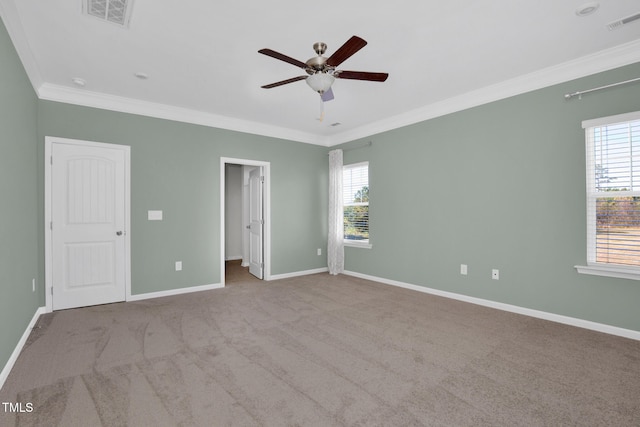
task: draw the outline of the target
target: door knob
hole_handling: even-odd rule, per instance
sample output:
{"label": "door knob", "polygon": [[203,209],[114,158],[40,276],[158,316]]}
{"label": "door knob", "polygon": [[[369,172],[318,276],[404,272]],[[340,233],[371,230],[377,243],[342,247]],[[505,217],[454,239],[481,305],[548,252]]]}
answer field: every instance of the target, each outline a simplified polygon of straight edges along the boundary
{"label": "door knob", "polygon": [[121,231],[117,231],[116,234],[118,236],[120,236],[124,233]]}

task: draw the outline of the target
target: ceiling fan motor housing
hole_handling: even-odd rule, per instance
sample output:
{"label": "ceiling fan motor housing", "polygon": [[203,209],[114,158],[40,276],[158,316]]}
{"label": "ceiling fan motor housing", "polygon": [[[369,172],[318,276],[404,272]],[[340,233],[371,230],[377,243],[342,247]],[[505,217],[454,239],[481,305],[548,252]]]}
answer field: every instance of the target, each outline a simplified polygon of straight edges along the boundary
{"label": "ceiling fan motor housing", "polygon": [[316,56],[306,61],[307,68],[306,71],[309,74],[313,74],[317,72],[327,72],[334,69],[326,65],[327,58],[320,56]]}

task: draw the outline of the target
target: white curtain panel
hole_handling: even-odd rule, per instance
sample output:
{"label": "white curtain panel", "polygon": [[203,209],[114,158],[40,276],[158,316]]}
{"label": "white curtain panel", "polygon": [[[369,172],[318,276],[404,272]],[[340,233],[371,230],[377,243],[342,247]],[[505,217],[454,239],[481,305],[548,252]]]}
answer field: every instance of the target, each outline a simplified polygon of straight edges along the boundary
{"label": "white curtain panel", "polygon": [[344,234],[343,201],[342,187],[343,175],[343,152],[339,149],[329,151],[329,204],[328,227],[329,231],[328,236],[328,248],[327,253],[329,274],[336,275],[344,272]]}

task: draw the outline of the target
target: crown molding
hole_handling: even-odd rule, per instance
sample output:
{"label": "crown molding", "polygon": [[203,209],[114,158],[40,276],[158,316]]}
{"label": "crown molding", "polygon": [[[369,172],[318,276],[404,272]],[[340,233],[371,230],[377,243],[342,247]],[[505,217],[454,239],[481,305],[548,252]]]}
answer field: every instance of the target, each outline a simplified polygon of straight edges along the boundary
{"label": "crown molding", "polygon": [[37,96],[41,99],[115,111],[218,128],[328,147],[352,141],[495,101],[634,63],[640,61],[640,39],[515,78],[434,103],[350,130],[327,136],[189,109],[106,94],[44,82],[20,22],[20,18],[13,2],[6,0],[0,0],[0,14]]}
{"label": "crown molding", "polygon": [[42,84],[37,91],[40,98],[55,101],[196,124],[329,147],[352,141],[488,103],[551,86],[627,65],[640,61],[640,39],[524,75],[425,106],[347,131],[330,136],[325,136],[244,120],[161,104],[154,103],[46,83]]}
{"label": "crown molding", "polygon": [[37,92],[40,99],[114,111],[188,123],[265,136],[324,146],[328,144],[325,138],[321,136],[292,129],[269,125],[195,110],[112,95],[48,83],[44,83],[38,88]]}
{"label": "crown molding", "polygon": [[[476,90],[431,104],[348,131],[333,135],[329,146],[345,143],[441,116],[543,88],[573,80],[638,62],[640,58],[640,39],[563,63]],[[565,93],[559,93],[558,97],[563,97]]]}

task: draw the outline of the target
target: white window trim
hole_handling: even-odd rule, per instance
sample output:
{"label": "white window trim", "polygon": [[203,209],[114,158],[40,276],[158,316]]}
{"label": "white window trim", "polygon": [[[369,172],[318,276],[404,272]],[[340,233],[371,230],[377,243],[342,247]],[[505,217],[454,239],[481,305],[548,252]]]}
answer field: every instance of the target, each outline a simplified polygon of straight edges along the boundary
{"label": "white window trim", "polygon": [[594,127],[606,125],[610,125],[637,120],[640,120],[640,111],[627,113],[611,116],[593,119],[582,121],[582,128],[586,129],[590,127]]}
{"label": "white window trim", "polygon": [[350,240],[345,239],[344,242],[344,246],[347,247],[352,247],[359,248],[370,249],[372,248],[372,244],[368,241],[364,241]]}
{"label": "white window trim", "polygon": [[[578,273],[583,274],[635,280],[640,280],[640,267],[625,266],[608,264],[591,262],[587,262],[587,266],[579,265],[574,266]],[[632,121],[640,120],[640,111],[582,121],[582,126],[585,131],[585,138],[589,138],[586,133],[588,128]],[[592,240],[594,231],[588,220],[587,222],[587,251],[591,251]],[[587,195],[587,210],[589,206],[589,195]],[[591,153],[587,152],[587,162],[589,161],[588,157]],[[587,175],[587,180],[593,178]]]}
{"label": "white window trim", "polygon": [[[372,247],[371,240],[369,239],[362,241],[346,239],[343,239],[343,246],[348,247],[360,248],[367,249],[371,249]],[[361,162],[343,165],[343,171],[346,169],[360,167],[366,164],[369,169],[369,163],[370,162],[366,161]],[[369,204],[367,201],[367,207]],[[344,210],[344,205],[343,208]]]}
{"label": "white window trim", "polygon": [[574,266],[578,273],[590,275],[637,280],[640,280],[640,269],[633,267],[614,266],[612,265],[596,263],[588,263],[587,267],[579,265]]}

